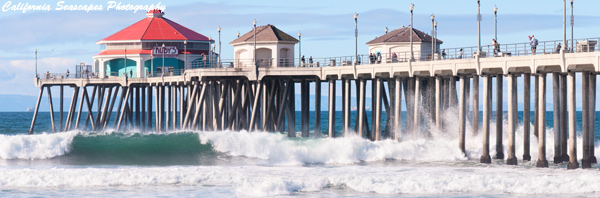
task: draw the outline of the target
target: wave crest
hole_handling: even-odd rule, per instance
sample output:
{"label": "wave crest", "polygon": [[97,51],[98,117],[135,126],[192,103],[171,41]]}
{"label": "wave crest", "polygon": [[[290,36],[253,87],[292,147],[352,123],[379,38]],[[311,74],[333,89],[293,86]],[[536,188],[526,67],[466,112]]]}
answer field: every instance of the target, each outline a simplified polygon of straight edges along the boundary
{"label": "wave crest", "polygon": [[29,135],[0,135],[0,159],[45,159],[63,155],[69,152],[74,138],[79,132],[62,132],[60,133],[54,133],[50,134],[46,133]]}

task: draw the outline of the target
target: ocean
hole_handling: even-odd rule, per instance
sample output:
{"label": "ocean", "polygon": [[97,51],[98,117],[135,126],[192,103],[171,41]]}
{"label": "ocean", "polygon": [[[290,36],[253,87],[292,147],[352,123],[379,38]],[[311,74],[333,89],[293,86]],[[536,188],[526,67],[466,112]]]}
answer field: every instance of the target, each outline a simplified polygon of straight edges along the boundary
{"label": "ocean", "polygon": [[[159,133],[135,130],[131,131],[118,131],[110,130],[95,132],[85,130],[51,133],[49,112],[41,112],[38,116],[35,133],[27,136],[33,113],[25,112],[0,112],[0,197],[249,197],[279,196],[284,197],[563,197],[567,196],[600,197],[600,171],[595,163],[591,169],[566,170],[566,163],[552,164],[554,153],[552,112],[547,112],[547,159],[550,163],[550,168],[536,168],[535,163],[538,156],[538,145],[535,136],[531,135],[531,162],[522,162],[523,146],[523,133],[522,112],[520,112],[516,140],[517,166],[505,165],[504,160],[493,160],[492,164],[480,164],[479,159],[482,152],[482,133],[474,133],[467,127],[466,156],[459,151],[457,116],[444,115],[449,129],[437,132],[432,124],[425,125],[423,132],[411,132],[403,131],[401,141],[383,140],[374,142],[352,135],[346,137],[326,138],[328,120],[326,111],[322,113],[321,138],[288,138],[285,134],[269,132],[225,131],[214,132],[194,131],[179,131]],[[490,137],[490,155],[495,156],[495,119],[492,115]],[[506,117],[504,119],[504,155],[508,154],[508,139]],[[596,118],[596,142],[595,153],[600,153],[598,143],[600,124]],[[580,160],[582,155],[581,138],[579,133],[577,153]],[[296,129],[300,132],[300,117],[297,111]],[[336,112],[337,123],[341,123],[341,112]],[[314,112],[311,112],[311,126],[314,122]],[[342,127],[338,124],[338,134]],[[311,137],[315,130],[311,127]]]}

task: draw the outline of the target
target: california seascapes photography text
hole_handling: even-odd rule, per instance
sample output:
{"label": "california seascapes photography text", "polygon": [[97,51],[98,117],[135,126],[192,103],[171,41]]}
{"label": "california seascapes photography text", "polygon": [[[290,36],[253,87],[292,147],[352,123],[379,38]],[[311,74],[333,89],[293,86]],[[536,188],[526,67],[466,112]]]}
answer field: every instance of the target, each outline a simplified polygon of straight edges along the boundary
{"label": "california seascapes photography text", "polygon": [[18,2],[8,1],[3,4],[2,8],[2,12],[19,12],[26,13],[30,11],[81,11],[85,12],[96,11],[130,11],[134,13],[141,11],[143,12],[148,10],[155,9],[165,10],[166,6],[159,2],[155,4],[135,4],[125,3],[114,1],[107,1],[106,4],[89,3],[87,4],[77,3],[73,3],[66,1],[59,1],[53,5],[48,3],[38,4],[31,4],[28,2]]}

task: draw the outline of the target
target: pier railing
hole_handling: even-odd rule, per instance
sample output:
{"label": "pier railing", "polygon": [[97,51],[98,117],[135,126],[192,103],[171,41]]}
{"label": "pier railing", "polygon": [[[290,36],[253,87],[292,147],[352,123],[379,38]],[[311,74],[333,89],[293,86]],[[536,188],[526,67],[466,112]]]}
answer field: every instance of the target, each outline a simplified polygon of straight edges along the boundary
{"label": "pier railing", "polygon": [[[474,59],[477,55],[477,46],[470,47],[446,48],[439,49],[432,55],[431,50],[418,51],[410,52],[404,52],[384,53],[378,52],[370,54],[359,54],[357,59],[353,56],[319,57],[306,56],[297,58],[261,58],[256,60],[256,65],[262,68],[279,67],[331,67],[361,65],[409,62],[413,56],[413,61],[449,60],[456,59]],[[562,40],[552,40],[550,41],[539,41],[535,51],[532,50],[532,46],[530,42],[504,44],[499,45],[499,51],[495,51],[493,45],[482,45],[480,58],[489,58],[515,56],[524,56],[546,54],[556,54],[560,53],[560,47],[563,45]],[[226,68],[253,67],[253,59],[224,59],[219,62],[218,60],[196,61],[187,64],[189,69]],[[565,53],[571,53],[594,52],[600,38],[585,38],[581,39],[567,40]],[[99,78],[99,72],[85,72],[79,73],[75,72],[70,74],[64,73],[44,73],[38,74],[38,77],[44,79],[63,79],[86,78]],[[142,75],[135,75],[136,78],[171,76],[178,76],[184,73],[184,69],[176,70],[168,69],[168,72],[152,71]],[[123,73],[112,72],[105,75],[107,76],[124,77]],[[129,73],[127,77],[132,77]]]}

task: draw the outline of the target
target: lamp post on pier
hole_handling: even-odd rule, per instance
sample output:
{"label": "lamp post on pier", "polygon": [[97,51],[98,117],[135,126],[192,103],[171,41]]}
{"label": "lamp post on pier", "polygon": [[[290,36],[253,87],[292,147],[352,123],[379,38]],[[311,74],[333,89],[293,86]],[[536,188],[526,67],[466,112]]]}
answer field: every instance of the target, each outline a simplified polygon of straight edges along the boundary
{"label": "lamp post on pier", "polygon": [[163,42],[162,46],[162,50],[161,50],[163,62],[162,65],[161,77],[164,76],[165,70],[164,72],[165,66],[165,45]]}
{"label": "lamp post on pier", "polygon": [[414,60],[413,45],[413,16],[414,4],[411,3],[410,10],[410,31],[409,35],[410,39],[410,61],[412,61]]}
{"label": "lamp post on pier", "polygon": [[299,62],[299,67],[303,66],[302,65],[301,60],[301,32],[298,33],[299,43],[299,58],[298,56],[299,60],[298,58]]}
{"label": "lamp post on pier", "polygon": [[212,55],[211,57],[212,43],[212,36],[209,36],[209,40],[208,47],[209,48],[208,53],[208,67],[211,68],[211,61]]}
{"label": "lamp post on pier", "polygon": [[127,50],[125,47],[124,52],[124,63],[125,77],[127,77],[127,63],[126,65],[127,59]]}
{"label": "lamp post on pier", "polygon": [[437,25],[438,27],[437,19],[434,23],[434,37],[433,41],[434,47],[434,52],[437,52],[438,48],[437,47]]}
{"label": "lamp post on pier", "polygon": [[561,47],[561,51],[563,51],[563,54],[566,48],[567,43],[566,42],[566,0],[563,0],[563,46]]}
{"label": "lamp post on pier", "polygon": [[184,40],[184,69],[187,69],[187,46],[186,48],[187,44],[187,40]]}
{"label": "lamp post on pier", "polygon": [[[571,6],[571,50],[573,50],[574,46],[574,36],[573,31],[574,23],[573,6],[574,0],[570,0]],[[565,46],[564,46],[565,48],[567,47]]]}
{"label": "lamp post on pier", "polygon": [[478,8],[477,18],[478,24],[478,45],[477,56],[479,57],[481,53],[481,22],[480,5],[480,0],[477,0]]}
{"label": "lamp post on pier", "polygon": [[431,14],[432,28],[432,32],[431,49],[431,60],[433,61],[435,58],[434,44],[435,36],[435,29],[434,25],[435,19],[435,15],[433,14]]}
{"label": "lamp post on pier", "polygon": [[498,42],[497,39],[497,13],[498,9],[497,6],[494,6],[494,38],[496,42]]}
{"label": "lamp post on pier", "polygon": [[356,65],[360,63],[358,63],[357,46],[357,40],[358,32],[357,25],[358,13],[356,13],[354,14],[355,26],[355,59],[354,64],[356,70]]}
{"label": "lamp post on pier", "polygon": [[254,46],[253,59],[253,63],[255,67],[255,71],[257,79],[258,81],[258,75],[259,71],[257,62],[256,61],[256,27],[257,23],[255,19],[254,19],[253,23],[254,29],[253,28],[254,33],[254,37],[253,35],[254,41]]}
{"label": "lamp post on pier", "polygon": [[221,64],[221,28],[219,25],[218,30],[218,46],[219,48],[218,53],[219,51],[218,56],[218,67],[219,67],[223,66]]}
{"label": "lamp post on pier", "polygon": [[35,77],[38,78],[37,65],[37,49],[35,49]]}

